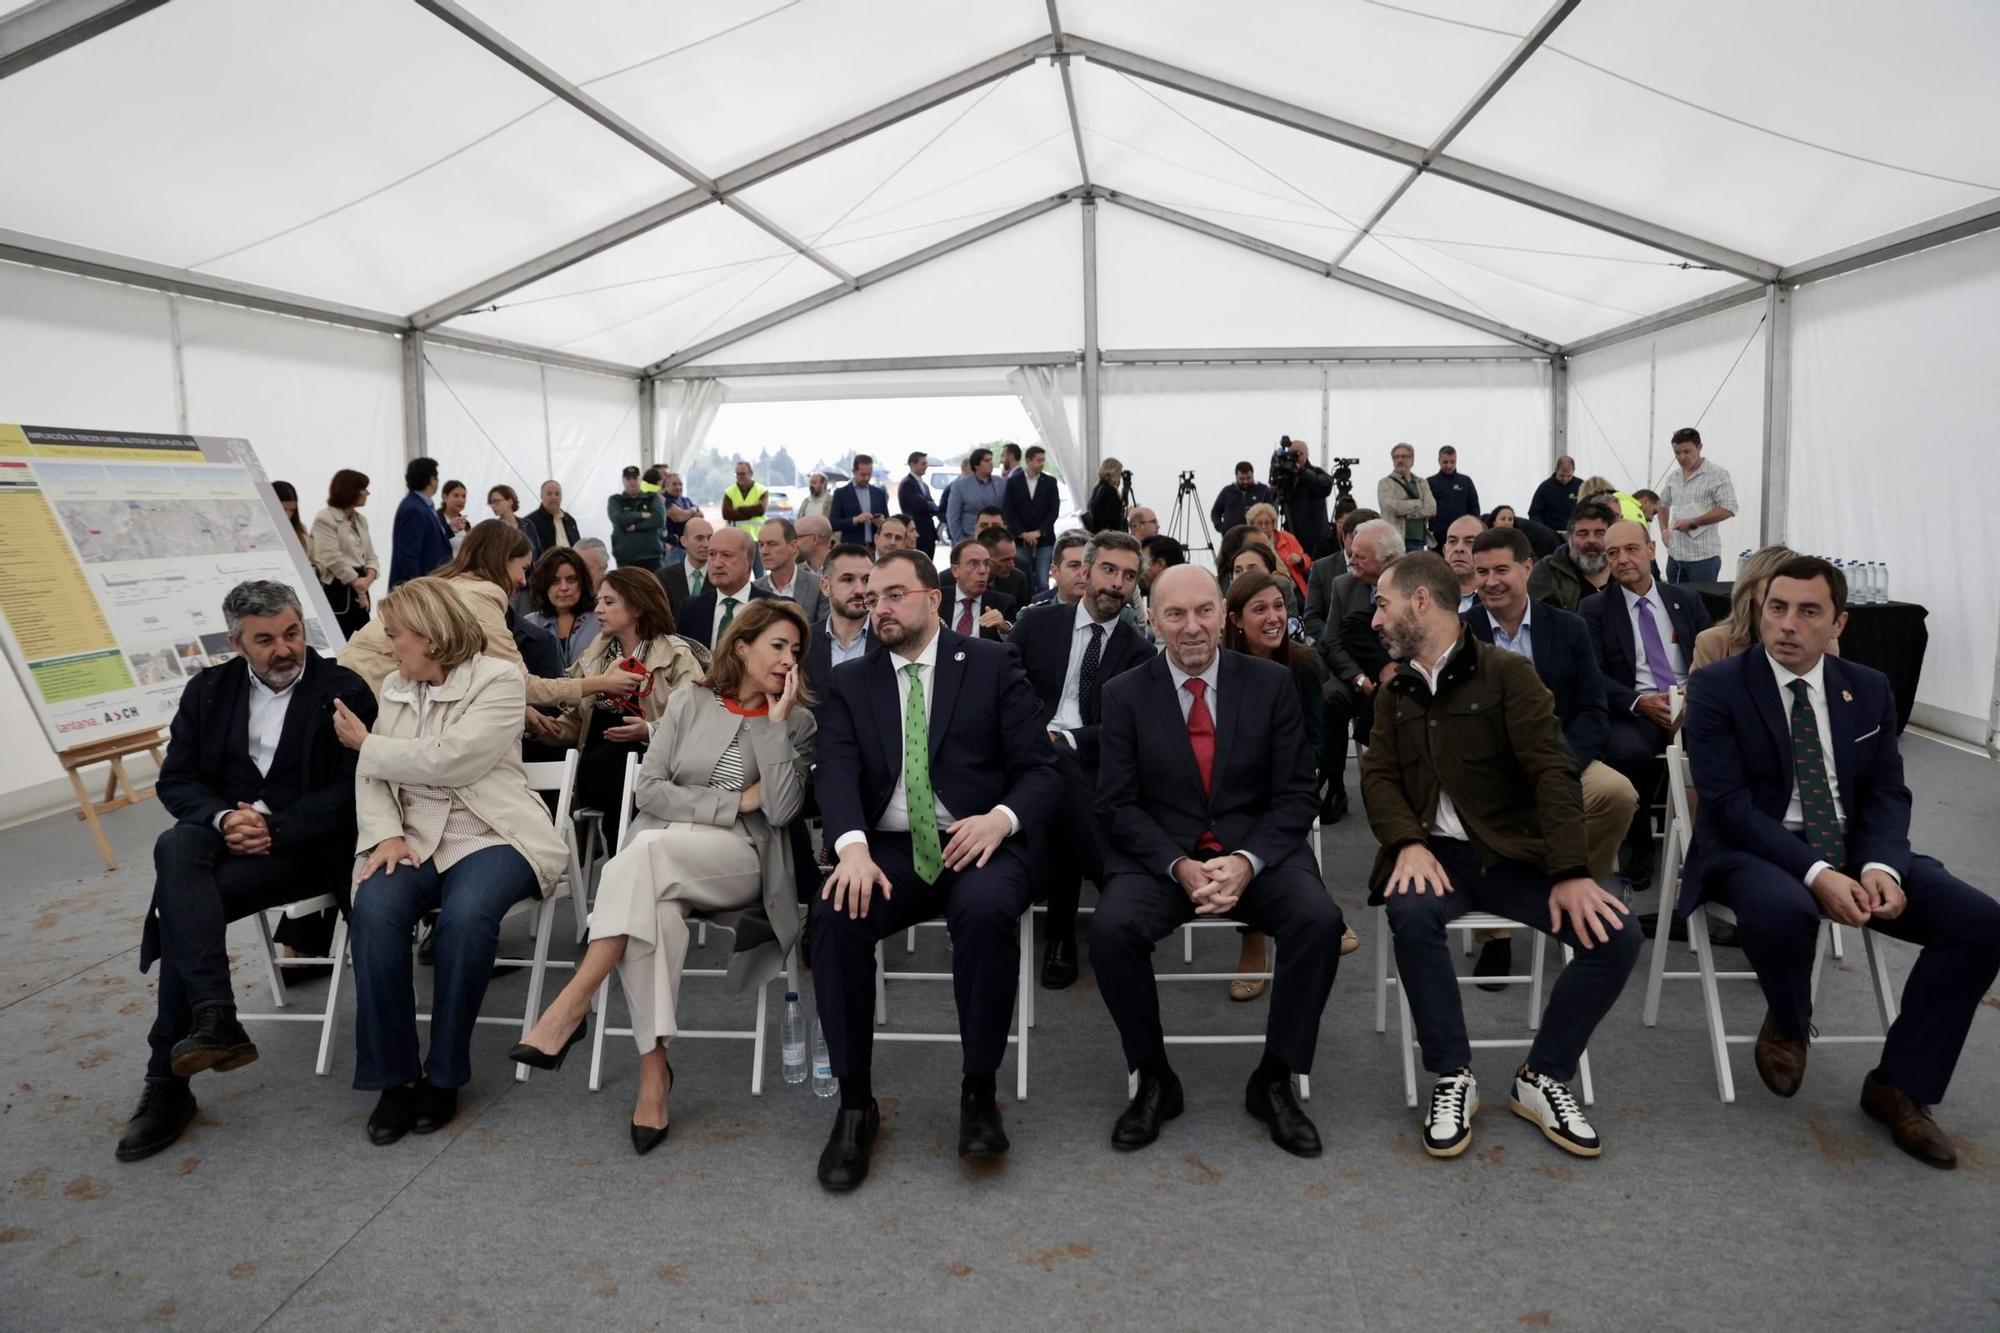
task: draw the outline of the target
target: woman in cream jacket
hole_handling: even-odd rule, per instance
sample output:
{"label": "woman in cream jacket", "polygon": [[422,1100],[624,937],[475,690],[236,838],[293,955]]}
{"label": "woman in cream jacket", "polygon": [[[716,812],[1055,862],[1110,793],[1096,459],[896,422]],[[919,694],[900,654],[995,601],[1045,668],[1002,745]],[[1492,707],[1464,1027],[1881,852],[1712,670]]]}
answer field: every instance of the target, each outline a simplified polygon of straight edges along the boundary
{"label": "woman in cream jacket", "polygon": [[367,523],[360,511],[369,497],[369,477],[357,471],[343,468],[330,479],[327,506],[314,517],[308,541],[308,552],[343,635],[352,639],[367,623],[370,615],[371,589],[378,576],[379,564]]}
{"label": "woman in cream jacket", "polygon": [[[374,730],[337,703],[334,726],[341,743],[356,751],[357,876],[349,922],[356,983],[356,1088],[382,1093],[367,1128],[377,1145],[445,1126],[455,1114],[459,1088],[469,1081],[469,1043],[495,958],[500,921],[517,901],[547,893],[567,865],[566,847],[521,767],[518,720],[527,702],[521,672],[483,653],[484,632],[445,580],[423,577],[401,584],[379,604],[397,668],[384,683]],[[419,1063],[410,940],[417,919],[438,908],[430,1051]]]}
{"label": "woman in cream jacket", "polygon": [[731,928],[735,938],[728,979],[734,988],[762,984],[780,970],[800,927],[788,825],[801,814],[816,731],[801,669],[811,632],[797,604],[780,598],[748,602],[723,636],[706,677],[674,691],[639,773],[635,797],[638,810],[627,845],[604,868],[592,917],[590,945],[570,981],[510,1058],[551,1070],[585,1033],[593,996],[615,965],[623,984],[641,1057],[638,1096],[631,1122],[632,1146],[643,1155],[666,1138],[673,1075],[665,1047],[677,1032],[677,997],[688,941],[687,917],[698,911]]}

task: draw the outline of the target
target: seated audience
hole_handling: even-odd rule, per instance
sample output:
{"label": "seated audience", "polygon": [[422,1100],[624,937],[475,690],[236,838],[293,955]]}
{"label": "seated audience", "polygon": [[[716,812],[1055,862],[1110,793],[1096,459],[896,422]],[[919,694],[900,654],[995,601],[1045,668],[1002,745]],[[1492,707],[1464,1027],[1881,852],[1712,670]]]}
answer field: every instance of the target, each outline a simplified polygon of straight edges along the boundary
{"label": "seated audience", "polygon": [[901,514],[886,515],[877,525],[874,538],[874,549],[877,560],[895,549],[915,549],[915,525]]}
{"label": "seated audience", "polygon": [[[1119,459],[1106,457],[1100,465],[1096,482],[1088,498],[1083,518],[1083,525],[1090,533],[1128,530],[1130,517],[1126,511],[1122,498],[1123,466]],[[1141,539],[1148,534],[1133,534]],[[1156,521],[1153,531],[1158,531]]]}
{"label": "seated audience", "polygon": [[1636,497],[1618,489],[1609,479],[1602,476],[1592,476],[1584,481],[1579,492],[1578,504],[1595,500],[1617,509],[1621,520],[1645,523],[1645,512]]}
{"label": "seated audience", "polygon": [[[681,538],[683,559],[666,569],[660,576],[669,603],[678,618],[682,618],[682,611],[688,601],[706,590],[708,578],[707,570],[714,530],[709,520],[696,514],[685,521]],[[596,582],[602,583],[602,571],[594,574]]]}
{"label": "seated audience", "polygon": [[826,563],[822,585],[828,616],[815,630],[807,648],[803,666],[807,694],[815,701],[826,697],[834,667],[863,656],[874,645],[869,629],[866,603],[867,579],[875,561],[865,546],[845,543],[834,547]]}
{"label": "seated audience", "polygon": [[1365,737],[1372,723],[1372,699],[1395,665],[1372,627],[1375,589],[1383,572],[1405,554],[1406,539],[1395,525],[1383,519],[1369,519],[1354,527],[1349,544],[1349,573],[1336,579],[1329,591],[1326,627],[1317,647],[1330,675],[1325,692],[1326,714],[1323,734],[1341,754],[1340,783],[1330,783],[1321,813],[1322,823],[1336,823],[1349,809],[1344,783],[1345,755],[1349,736]]}
{"label": "seated audience", "polygon": [[[1238,548],[1231,562],[1228,581],[1224,588],[1232,587],[1236,578],[1253,576],[1260,573],[1277,574],[1279,570],[1279,560],[1273,548],[1263,536],[1253,531],[1252,536]],[[1302,610],[1297,585],[1291,579],[1280,579],[1280,589],[1288,617],[1298,618]]]}
{"label": "seated audience", "polygon": [[[1126,530],[1143,546],[1148,539],[1160,533],[1160,523],[1156,513],[1151,507],[1143,505],[1132,505],[1125,513]],[[1113,463],[1117,460],[1106,460]]]}
{"label": "seated audience", "polygon": [[[1738,566],[1732,587],[1729,614],[1720,622],[1696,634],[1690,673],[1724,658],[1734,656],[1759,641],[1759,625],[1764,591],[1771,575],[1778,567],[1797,557],[1797,553],[1782,544],[1760,548]],[[1839,643],[1836,637],[1828,641],[1826,651],[1831,656],[1841,656]]]}
{"label": "seated audience", "polygon": [[1510,505],[1501,505],[1496,507],[1488,517],[1488,527],[1516,527],[1528,537],[1534,557],[1539,561],[1546,559],[1555,553],[1561,542],[1561,536],[1557,531],[1539,522],[1521,515]]}
{"label": "seated audience", "polygon": [[1605,541],[1610,525],[1620,520],[1615,508],[1594,500],[1576,504],[1571,511],[1571,522],[1567,543],[1546,559],[1538,559],[1528,590],[1534,600],[1547,602],[1567,611],[1577,611],[1584,598],[1611,585],[1609,562],[1605,552]]}
{"label": "seated audience", "polygon": [[1629,909],[1589,877],[1579,785],[1547,690],[1529,661],[1476,640],[1457,615],[1457,579],[1440,556],[1417,552],[1393,564],[1378,583],[1376,624],[1399,664],[1378,708],[1362,770],[1367,816],[1381,846],[1370,875],[1371,902],[1385,903],[1401,984],[1415,1022],[1424,1068],[1438,1075],[1423,1115],[1423,1147],[1433,1157],[1454,1157],[1466,1150],[1479,1103],[1447,923],[1467,911],[1487,911],[1523,922],[1579,950],[1558,976],[1526,1060],[1515,1073],[1509,1105],[1567,1153],[1599,1156],[1602,1142],[1568,1087],[1591,1034],[1616,1000],[1642,948],[1642,930],[1624,921]]}
{"label": "seated audience", "polygon": [[958,634],[1000,641],[1011,632],[1016,605],[1008,596],[987,591],[993,564],[990,547],[975,537],[956,541],[951,550],[951,583],[945,588],[940,607],[941,619]]}
{"label": "seated audience", "polygon": [[802,514],[795,524],[801,566],[816,575],[823,575],[833,544],[832,527],[823,514]]}
{"label": "seated audience", "polygon": [[779,517],[766,519],[756,542],[766,573],[756,581],[756,586],[799,605],[809,625],[817,622],[824,616],[819,575],[801,567],[797,531],[791,520]]}
{"label": "seated audience", "polygon": [[1092,534],[1081,529],[1069,529],[1056,539],[1053,548],[1051,585],[1037,592],[1031,600],[1032,607],[1053,604],[1072,606],[1085,594],[1088,575],[1088,554]]}
{"label": "seated audience", "polygon": [[1157,943],[1195,917],[1228,917],[1275,936],[1280,954],[1262,1058],[1246,1084],[1245,1105],[1281,1149],[1308,1158],[1322,1151],[1318,1131],[1297,1100],[1292,1076],[1311,1072],[1321,1019],[1338,967],[1343,923],[1308,841],[1316,809],[1316,782],[1296,690],[1284,667],[1220,649],[1225,610],[1219,586],[1204,569],[1169,570],[1154,588],[1152,619],[1165,651],[1104,687],[1097,811],[1110,843],[1089,949],[1097,982],[1119,1031],[1127,1069],[1138,1073],[1138,1092],[1113,1125],[1112,1146],[1129,1151],[1147,1146],[1184,1107],[1182,1087],[1166,1056],[1151,956]]}
{"label": "seated audience", "polygon": [[1486,529],[1484,521],[1476,515],[1462,515],[1445,526],[1438,549],[1459,581],[1460,599],[1458,609],[1461,614],[1471,610],[1478,604],[1477,577],[1474,569],[1473,550],[1475,541]]}
{"label": "seated audience", "polygon": [[[197,1108],[188,1080],[201,1070],[231,1071],[256,1060],[258,1051],[237,1018],[224,930],[230,920],[331,892],[345,903],[354,837],[354,759],[333,734],[332,702],[342,699],[364,721],[374,718],[376,701],[363,680],[308,647],[299,597],[284,584],[254,580],[234,586],[221,605],[233,659],[193,675],[184,687],[155,791],[176,822],[155,840],[155,888],[145,919],[138,967],[142,973],[161,960],[156,1015],[148,1040],[151,1052],[142,1097],[116,1148],[119,1161],[138,1161],[176,1142]],[[319,955],[328,952],[325,939],[295,942]]]}
{"label": "seated audience", "polygon": [[610,568],[610,555],[607,546],[600,538],[588,537],[575,542],[573,548],[583,558],[594,586],[600,583]]}
{"label": "seated audience", "polygon": [[[709,542],[704,587],[673,611],[680,633],[709,649],[729,627],[735,614],[751,602],[776,595],[751,583],[754,544],[748,532],[742,528],[726,527],[714,533]],[[689,559],[676,569],[690,569],[693,563],[692,546]]]}
{"label": "seated audience", "polygon": [[343,637],[353,637],[369,620],[372,590],[379,574],[379,563],[365,517],[359,512],[369,498],[369,479],[364,473],[342,468],[330,479],[327,504],[314,518],[307,550]]}
{"label": "seated audience", "polygon": [[1920,946],[1877,1066],[1863,1077],[1861,1109],[1887,1126],[1897,1147],[1934,1167],[1955,1167],[1958,1152],[1929,1109],[1943,1100],[1975,1014],[2000,970],[2000,903],[1910,847],[1911,794],[1904,780],[1893,691],[1882,672],[1826,655],[1846,619],[1846,582],[1840,570],[1816,557],[1796,557],[1770,573],[1761,608],[1760,642],[1704,669],[1690,700],[1685,743],[1700,804],[1679,906],[1686,913],[1705,900],[1727,905],[1735,912],[1737,938],[1764,991],[1768,1009],[1755,1044],[1755,1064],[1768,1089],[1783,1098],[1796,1094],[1805,1073],[1812,1030],[1814,973],[1823,918]]}
{"label": "seated audience", "polygon": [[534,567],[528,586],[536,609],[525,617],[526,621],[550,632],[556,640],[562,669],[566,670],[577,661],[601,630],[595,613],[596,583],[582,556],[570,548],[558,547],[547,551]]}
{"label": "seated audience", "polygon": [[1026,606],[1032,598],[1034,588],[1027,574],[1017,567],[1018,546],[1011,534],[1000,528],[983,531],[980,537],[991,557],[993,563],[988,585],[994,592],[1009,597],[1017,608]]}
{"label": "seated audience", "polygon": [[1363,523],[1380,517],[1375,511],[1350,506],[1334,524],[1339,550],[1315,561],[1309,578],[1304,613],[1302,618],[1304,634],[1308,643],[1317,646],[1323,642],[1329,623],[1334,580],[1351,570],[1351,550],[1354,530]]}
{"label": "seated audience", "polygon": [[688,917],[697,911],[732,930],[734,941],[728,971],[732,989],[759,986],[781,971],[799,933],[792,840],[785,829],[802,812],[816,730],[799,663],[811,632],[797,603],[774,597],[748,606],[724,634],[706,675],[673,691],[637,777],[632,834],[603,870],[591,919],[590,942],[572,977],[509,1058],[546,1070],[559,1069],[569,1050],[587,1034],[594,996],[614,966],[620,975],[640,1056],[637,1101],[630,1122],[631,1143],[642,1156],[667,1139],[674,1078],[666,1047],[678,1033],[678,992],[689,942]]}
{"label": "seated audience", "polygon": [[[470,1042],[495,959],[500,922],[515,903],[548,892],[568,863],[565,845],[520,764],[517,741],[528,694],[519,668],[484,652],[486,633],[448,580],[425,577],[397,587],[380,605],[396,667],[381,689],[380,713],[372,727],[336,699],[333,724],[341,743],[356,753],[357,854],[365,855],[352,896],[351,939],[356,995],[356,1089],[381,1093],[367,1124],[368,1138],[379,1146],[444,1128],[456,1114],[459,1089],[470,1081]],[[420,1063],[411,940],[418,917],[437,908],[430,1053]]]}
{"label": "seated audience", "polygon": [[1252,505],[1247,512],[1247,523],[1270,544],[1282,570],[1295,583],[1297,598],[1303,598],[1307,591],[1312,559],[1295,535],[1279,525],[1278,511],[1273,504]]}

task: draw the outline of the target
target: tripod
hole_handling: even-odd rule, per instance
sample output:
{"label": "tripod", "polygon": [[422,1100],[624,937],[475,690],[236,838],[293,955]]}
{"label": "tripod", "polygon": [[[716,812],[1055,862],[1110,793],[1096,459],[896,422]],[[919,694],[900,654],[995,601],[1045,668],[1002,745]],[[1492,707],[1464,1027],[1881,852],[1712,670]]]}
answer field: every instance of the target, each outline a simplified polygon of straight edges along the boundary
{"label": "tripod", "polygon": [[[1214,550],[1212,535],[1207,516],[1201,505],[1192,469],[1180,472],[1175,502],[1168,520],[1163,529],[1164,533],[1179,542],[1189,557],[1197,550],[1211,554],[1211,564]],[[1198,545],[1192,540],[1197,531],[1203,539]]]}

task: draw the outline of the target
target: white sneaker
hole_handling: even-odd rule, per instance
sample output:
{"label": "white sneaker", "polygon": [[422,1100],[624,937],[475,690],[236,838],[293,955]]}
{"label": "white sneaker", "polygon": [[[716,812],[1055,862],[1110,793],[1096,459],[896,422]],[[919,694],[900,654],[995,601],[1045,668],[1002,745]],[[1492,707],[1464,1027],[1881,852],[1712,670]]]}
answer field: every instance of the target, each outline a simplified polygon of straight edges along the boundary
{"label": "white sneaker", "polygon": [[1601,1155],[1602,1147],[1597,1133],[1584,1116],[1580,1106],[1565,1084],[1545,1075],[1525,1071],[1515,1076],[1510,1106],[1516,1114],[1538,1125],[1547,1138],[1565,1151],[1581,1157],[1595,1157]]}
{"label": "white sneaker", "polygon": [[1447,1158],[1461,1154],[1469,1145],[1473,1118],[1479,1108],[1476,1080],[1468,1070],[1438,1078],[1433,1088],[1428,1109],[1423,1119],[1425,1152],[1434,1157]]}

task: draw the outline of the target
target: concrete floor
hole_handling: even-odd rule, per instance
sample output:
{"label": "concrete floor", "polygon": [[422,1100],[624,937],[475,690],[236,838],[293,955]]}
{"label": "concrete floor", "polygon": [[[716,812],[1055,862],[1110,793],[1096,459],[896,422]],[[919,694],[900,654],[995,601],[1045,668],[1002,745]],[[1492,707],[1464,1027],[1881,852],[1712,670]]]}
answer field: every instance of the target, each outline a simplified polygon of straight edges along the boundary
{"label": "concrete floor", "polygon": [[[1029,1101],[1013,1103],[1011,1062],[1001,1075],[1014,1151],[997,1170],[970,1172],[955,1159],[955,1052],[935,1045],[878,1047],[885,1130],[869,1185],[845,1200],[822,1195],[812,1175],[832,1106],[780,1081],[773,1049],[763,1097],[750,1097],[745,1043],[680,1042],[673,1138],[642,1161],[625,1141],[635,1062],[628,1043],[608,1044],[606,1090],[588,1093],[583,1059],[517,1086],[502,1059],[510,1034],[482,1027],[464,1110],[447,1132],[377,1150],[362,1133],[373,1097],[351,1090],[351,1007],[337,1028],[333,1073],[314,1078],[311,1026],[259,1025],[260,1062],[195,1082],[202,1111],[180,1145],[139,1165],[117,1164],[111,1150],[138,1092],[153,985],[136,971],[138,920],[149,890],[149,847],[165,816],[150,802],[109,819],[124,869],[105,874],[73,819],[52,819],[0,833],[0,1048],[6,1055],[0,1222],[0,1328],[542,1326],[1208,1326],[1636,1328],[1996,1328],[2000,1315],[2000,1015],[1981,1014],[1941,1119],[1960,1144],[1961,1170],[1939,1174],[1902,1157],[1854,1105],[1869,1048],[1821,1047],[1796,1102],[1770,1098],[1738,1047],[1736,1105],[1717,1102],[1693,988],[1671,987],[1657,1031],[1641,1027],[1638,975],[1593,1047],[1603,1159],[1566,1157],[1504,1108],[1510,1052],[1480,1054],[1487,1103],[1470,1154],[1449,1163],[1425,1159],[1401,1092],[1395,1037],[1372,1031],[1373,916],[1358,908],[1372,842],[1358,817],[1328,833],[1329,883],[1364,935],[1328,1008],[1310,1104],[1329,1149],[1312,1163],[1278,1153],[1240,1105],[1253,1047],[1177,1049],[1190,1106],[1152,1149],[1125,1157],[1106,1142],[1125,1090],[1114,1032],[1090,978],[1040,1003]],[[1917,800],[1915,842],[1992,891],[2000,833],[2000,776],[1990,762],[1910,735],[1902,742]],[[1219,982],[1164,987],[1170,1031],[1255,1031],[1265,1004],[1230,1005]],[[1861,1031],[1874,1021],[1857,950],[1822,983],[1821,1029]],[[898,1025],[951,1026],[948,987],[904,983],[894,992]],[[1519,1035],[1522,999],[1467,992],[1474,1035]],[[746,1021],[750,1003],[690,980],[689,1011],[718,1026]],[[246,1012],[270,1006],[241,925],[237,983]],[[1218,970],[1234,960],[1234,937],[1202,934],[1196,966]],[[1734,1028],[1753,1031],[1762,1007],[1750,988],[1725,997]],[[519,1011],[523,980],[496,981],[487,1012]],[[918,964],[943,966],[942,931],[927,931]],[[1888,944],[1899,980],[1912,951]]]}

